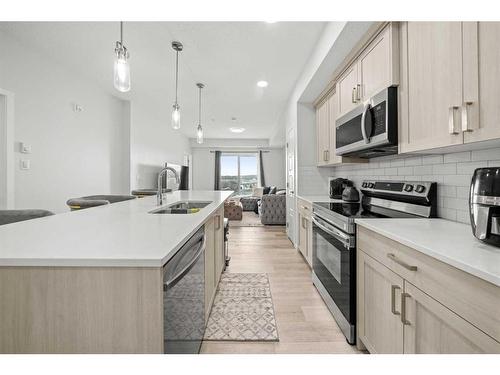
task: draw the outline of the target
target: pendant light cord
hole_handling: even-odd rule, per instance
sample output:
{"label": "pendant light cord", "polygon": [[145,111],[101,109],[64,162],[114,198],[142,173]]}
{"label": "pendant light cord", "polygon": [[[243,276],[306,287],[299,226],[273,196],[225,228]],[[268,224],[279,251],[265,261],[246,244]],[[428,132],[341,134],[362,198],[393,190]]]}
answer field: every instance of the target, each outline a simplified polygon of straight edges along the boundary
{"label": "pendant light cord", "polygon": [[120,21],[120,43],[123,48],[123,21]]}
{"label": "pendant light cord", "polygon": [[175,104],[179,103],[178,102],[178,60],[179,52],[177,49],[176,54],[176,67],[175,84],[176,87],[175,92]]}
{"label": "pendant light cord", "polygon": [[201,127],[201,95],[202,87],[199,87],[199,124]]}

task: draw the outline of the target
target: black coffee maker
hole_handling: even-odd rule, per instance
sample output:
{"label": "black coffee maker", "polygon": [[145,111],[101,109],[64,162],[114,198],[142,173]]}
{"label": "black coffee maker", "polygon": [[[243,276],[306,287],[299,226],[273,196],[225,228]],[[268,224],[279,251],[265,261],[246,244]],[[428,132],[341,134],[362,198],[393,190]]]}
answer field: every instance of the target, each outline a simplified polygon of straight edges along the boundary
{"label": "black coffee maker", "polygon": [[483,241],[492,245],[500,247],[500,167],[495,167],[491,168],[480,168],[475,170],[471,182],[469,203],[470,209],[470,219],[474,236]]}
{"label": "black coffee maker", "polygon": [[351,181],[347,179],[341,178],[334,178],[336,179],[331,179],[329,183],[329,197],[332,199],[342,199],[342,195],[345,188],[353,185]]}

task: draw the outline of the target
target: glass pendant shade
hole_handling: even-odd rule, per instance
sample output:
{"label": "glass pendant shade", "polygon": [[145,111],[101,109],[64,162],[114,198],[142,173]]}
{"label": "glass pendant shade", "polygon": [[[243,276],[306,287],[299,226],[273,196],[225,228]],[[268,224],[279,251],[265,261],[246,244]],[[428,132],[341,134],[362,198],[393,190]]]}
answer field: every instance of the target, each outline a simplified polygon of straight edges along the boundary
{"label": "glass pendant shade", "polygon": [[181,125],[180,124],[180,107],[178,104],[174,104],[173,106],[172,115],[172,128],[176,130],[180,129]]}
{"label": "glass pendant shade", "polygon": [[199,124],[197,128],[197,142],[198,144],[202,144],[203,142],[203,130],[201,124]]}
{"label": "glass pendant shade", "polygon": [[122,55],[116,57],[114,64],[114,86],[118,91],[122,92],[126,92],[130,91],[131,86],[130,75],[130,67],[128,62],[126,56]]}

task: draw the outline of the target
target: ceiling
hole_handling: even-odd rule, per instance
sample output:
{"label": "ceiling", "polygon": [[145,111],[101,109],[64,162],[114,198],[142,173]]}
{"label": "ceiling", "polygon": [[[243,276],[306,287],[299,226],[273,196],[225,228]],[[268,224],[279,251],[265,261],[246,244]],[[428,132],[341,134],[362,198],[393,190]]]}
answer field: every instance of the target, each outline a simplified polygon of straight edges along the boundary
{"label": "ceiling", "polygon": [[[178,40],[185,44],[180,56],[179,91],[179,103],[181,107],[181,132],[190,137],[194,137],[198,114],[196,81],[204,83],[202,120],[206,138],[268,138],[272,135],[296,81],[315,46],[325,26],[325,22],[280,22],[276,23],[254,22],[125,22],[124,27],[124,43],[130,52],[132,90],[125,94],[118,93],[112,86],[112,71],[115,41],[119,39],[119,22],[0,22],[0,29],[24,44],[53,59],[95,82],[109,92],[124,99],[145,98],[153,102],[159,109],[170,113],[174,98],[174,74],[175,54],[170,45],[172,40]],[[227,129],[232,126],[244,127],[248,130],[236,136]],[[268,88],[260,88],[255,84],[260,80],[268,80]]]}

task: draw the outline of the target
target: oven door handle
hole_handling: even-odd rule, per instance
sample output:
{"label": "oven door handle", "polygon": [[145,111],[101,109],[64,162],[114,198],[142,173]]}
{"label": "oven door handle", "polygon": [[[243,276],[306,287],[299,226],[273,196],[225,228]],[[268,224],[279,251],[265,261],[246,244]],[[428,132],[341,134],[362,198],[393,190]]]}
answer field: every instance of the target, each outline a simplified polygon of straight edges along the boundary
{"label": "oven door handle", "polygon": [[344,247],[349,248],[350,248],[351,242],[351,238],[340,231],[332,227],[328,226],[328,227],[321,223],[313,216],[312,219],[313,223],[321,229],[331,235],[344,244]]}

